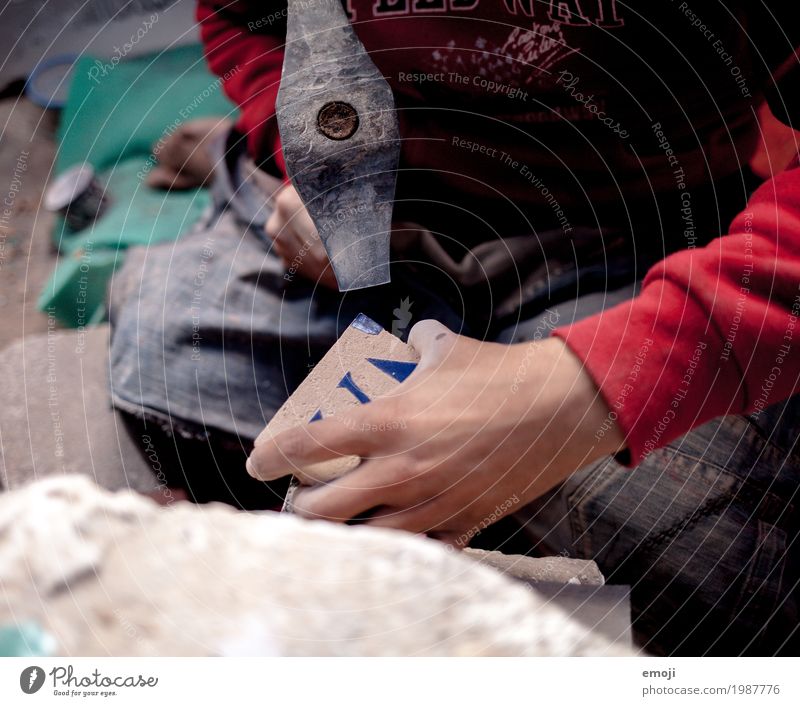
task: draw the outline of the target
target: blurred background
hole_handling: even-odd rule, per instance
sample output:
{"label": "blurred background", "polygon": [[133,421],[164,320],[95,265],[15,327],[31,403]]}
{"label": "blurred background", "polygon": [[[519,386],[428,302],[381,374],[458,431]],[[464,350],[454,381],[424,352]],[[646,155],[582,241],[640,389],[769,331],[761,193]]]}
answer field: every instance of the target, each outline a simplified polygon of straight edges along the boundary
{"label": "blurred background", "polygon": [[[209,201],[203,185],[211,167],[203,148],[203,140],[233,115],[234,108],[224,96],[220,82],[205,66],[194,18],[194,0],[58,0],[11,0],[0,11],[6,42],[0,51],[0,288],[0,349],[22,336],[46,331],[55,326],[81,329],[105,318],[104,298],[110,274],[121,264],[126,248],[175,239],[196,221]],[[93,190],[101,204],[80,205],[90,213],[64,219],[67,204]],[[47,185],[53,184],[48,200]]]}

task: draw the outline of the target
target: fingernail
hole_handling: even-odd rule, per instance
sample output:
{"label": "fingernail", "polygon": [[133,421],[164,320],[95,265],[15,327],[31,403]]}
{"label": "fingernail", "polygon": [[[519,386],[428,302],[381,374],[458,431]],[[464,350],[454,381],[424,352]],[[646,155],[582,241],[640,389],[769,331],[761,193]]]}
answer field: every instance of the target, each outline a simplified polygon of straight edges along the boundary
{"label": "fingernail", "polygon": [[251,457],[248,457],[246,464],[246,469],[249,474],[254,477],[257,477],[256,468],[253,462]]}

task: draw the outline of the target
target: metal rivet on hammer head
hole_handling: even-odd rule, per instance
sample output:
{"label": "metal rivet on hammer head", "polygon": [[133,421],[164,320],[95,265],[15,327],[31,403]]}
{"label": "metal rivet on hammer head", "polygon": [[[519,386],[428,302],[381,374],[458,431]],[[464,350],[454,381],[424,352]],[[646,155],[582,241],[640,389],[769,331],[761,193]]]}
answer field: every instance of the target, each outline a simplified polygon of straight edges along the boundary
{"label": "metal rivet on hammer head", "polygon": [[339,101],[326,103],[320,110],[317,117],[317,123],[320,130],[325,136],[333,140],[347,140],[357,131],[359,124],[359,116],[354,107],[347,103]]}

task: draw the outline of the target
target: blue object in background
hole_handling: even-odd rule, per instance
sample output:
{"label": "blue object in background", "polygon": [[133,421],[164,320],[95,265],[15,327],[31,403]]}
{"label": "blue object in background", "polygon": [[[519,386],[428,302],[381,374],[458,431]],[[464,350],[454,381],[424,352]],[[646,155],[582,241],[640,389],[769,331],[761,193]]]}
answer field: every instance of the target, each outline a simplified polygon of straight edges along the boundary
{"label": "blue object in background", "polygon": [[50,656],[54,654],[57,646],[55,638],[43,629],[38,623],[31,621],[27,621],[16,624],[8,624],[0,625],[0,657],[19,657]]}
{"label": "blue object in background", "polygon": [[79,58],[79,54],[64,54],[47,58],[38,63],[29,76],[25,85],[25,95],[35,104],[46,109],[61,109],[65,107],[74,67]]}

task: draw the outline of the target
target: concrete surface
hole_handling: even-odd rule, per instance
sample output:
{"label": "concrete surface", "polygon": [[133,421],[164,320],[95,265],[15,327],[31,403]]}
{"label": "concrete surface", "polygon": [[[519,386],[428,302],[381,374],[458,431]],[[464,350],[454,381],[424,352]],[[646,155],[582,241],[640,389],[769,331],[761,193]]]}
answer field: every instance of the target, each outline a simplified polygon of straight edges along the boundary
{"label": "concrete surface", "polygon": [[62,473],[81,473],[93,477],[100,485],[112,489],[129,487],[150,493],[160,484],[139,449],[143,442],[131,439],[124,425],[110,407],[107,386],[107,327],[83,333],[62,331],[54,318],[35,309],[39,294],[52,272],[57,258],[51,240],[53,217],[40,205],[56,153],[55,133],[58,113],[39,108],[23,97],[0,100],[0,320],[0,484],[0,488],[15,488],[41,477]]}
{"label": "concrete surface", "polygon": [[25,337],[0,353],[0,378],[3,382],[0,406],[0,487],[14,489],[46,476],[61,474],[81,474],[89,476],[100,486],[113,490],[127,488],[152,493],[161,487],[156,470],[141,452],[144,445],[143,439],[133,439],[117,414],[111,409],[108,391],[108,328],[104,326],[89,330],[85,333],[57,331],[53,324],[47,334]]}
{"label": "concrete surface", "polygon": [[42,194],[49,177],[56,150],[55,144],[56,112],[43,110],[25,99],[10,98],[0,101],[0,318],[4,324],[0,328],[0,349],[24,335],[45,332],[47,328],[47,316],[36,310],[36,303],[42,288],[51,274],[57,258],[49,240],[54,216],[40,208]]}

